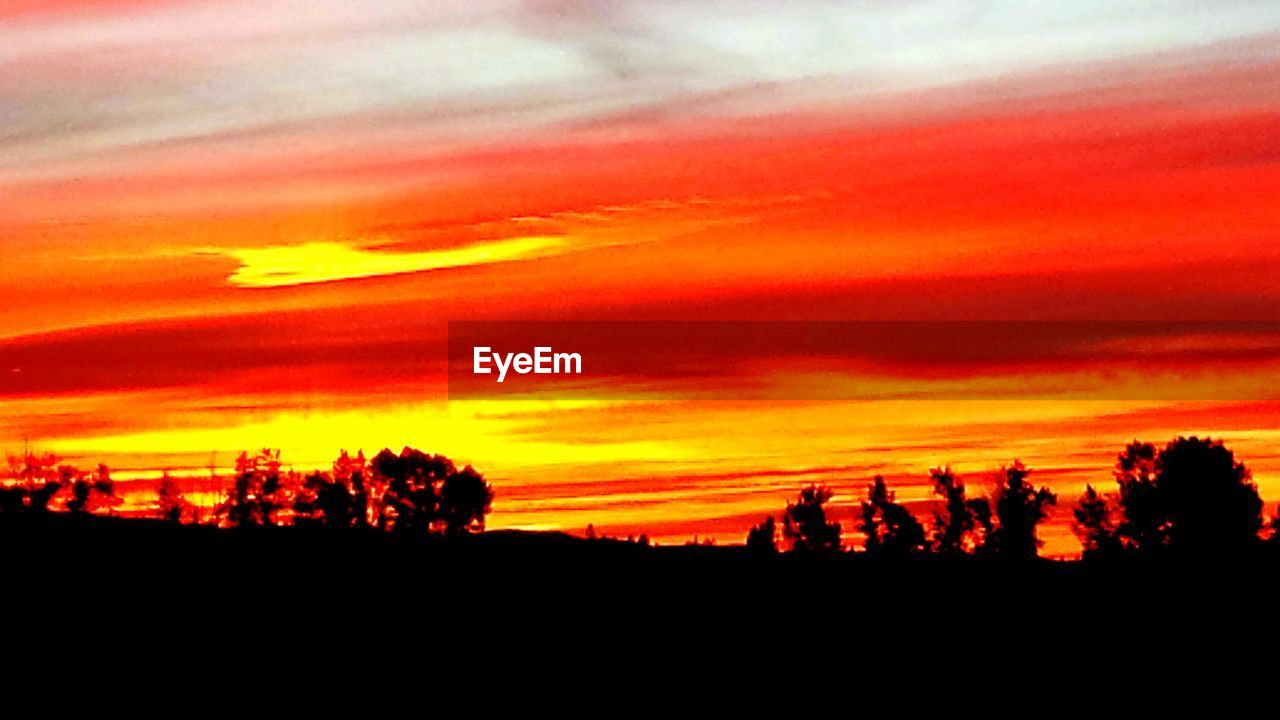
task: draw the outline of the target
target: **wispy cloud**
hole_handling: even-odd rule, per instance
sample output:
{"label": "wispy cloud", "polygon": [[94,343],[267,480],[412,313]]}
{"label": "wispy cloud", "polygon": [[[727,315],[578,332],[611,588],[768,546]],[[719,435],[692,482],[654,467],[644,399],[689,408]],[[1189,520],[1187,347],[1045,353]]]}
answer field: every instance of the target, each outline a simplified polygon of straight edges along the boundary
{"label": "wispy cloud", "polygon": [[567,251],[571,245],[566,239],[554,237],[518,237],[454,248],[415,252],[398,252],[393,249],[376,249],[338,242],[317,242],[249,248],[219,248],[210,252],[235,258],[242,264],[227,280],[234,286],[251,288],[280,287],[411,273],[544,257]]}
{"label": "wispy cloud", "polygon": [[[436,139],[446,136],[482,143],[501,133],[527,133],[554,123],[579,122],[653,106],[686,105],[740,88],[787,85],[822,78],[822,99],[858,97],[898,90],[942,86],[1047,67],[1200,46],[1280,30],[1280,5],[1244,0],[1210,3],[1181,0],[1141,4],[1094,1],[1022,3],[928,0],[917,2],[804,2],[625,0],[594,2],[491,0],[462,4],[389,0],[372,5],[326,0],[244,0],[229,2],[154,2],[126,5],[118,12],[82,10],[0,17],[0,176],[30,171],[32,162],[72,162],[108,152],[328,124],[358,118],[413,123]],[[733,111],[747,114],[778,111],[778,97],[769,95]]]}

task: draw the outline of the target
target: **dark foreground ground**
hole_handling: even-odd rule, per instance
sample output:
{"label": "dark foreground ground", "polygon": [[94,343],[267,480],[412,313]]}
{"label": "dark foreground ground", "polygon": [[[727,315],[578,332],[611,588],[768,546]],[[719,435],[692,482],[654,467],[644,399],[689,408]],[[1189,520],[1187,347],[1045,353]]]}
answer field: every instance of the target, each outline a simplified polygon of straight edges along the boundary
{"label": "dark foreground ground", "polygon": [[[383,534],[284,528],[236,532],[152,521],[55,515],[0,517],[0,659],[17,667],[123,671],[132,689],[179,688],[183,708],[192,705],[191,687],[264,686],[327,702],[329,686],[386,689],[388,672],[411,675],[397,692],[462,693],[433,673],[442,667],[492,686],[472,698],[483,705],[502,695],[495,667],[538,682],[541,691],[579,696],[603,675],[619,688],[609,708],[659,699],[674,679],[764,677],[725,691],[738,698],[787,697],[800,686],[813,693],[890,693],[882,679],[970,680],[974,687],[1087,683],[1098,675],[1135,667],[1158,675],[1173,665],[1197,674],[1220,667],[1237,674],[1261,648],[1272,646],[1280,555],[1266,546],[1245,557],[1093,564],[1043,561],[1017,564],[972,559],[875,562],[861,556],[752,558],[743,547],[643,546],[550,533],[492,532],[456,540],[400,540]],[[801,685],[781,683],[779,670],[807,677]],[[371,685],[354,684],[352,672],[378,675]],[[872,669],[875,676],[850,672],[850,661]],[[1144,694],[1160,688],[1137,682]]]}
{"label": "dark foreground ground", "polygon": [[372,592],[469,594],[480,589],[508,591],[513,599],[536,600],[539,596],[581,593],[582,602],[629,598],[693,602],[729,594],[740,602],[800,596],[819,602],[830,593],[873,600],[920,598],[937,604],[1020,597],[1039,600],[1104,601],[1122,594],[1134,603],[1148,597],[1213,589],[1219,593],[1261,591],[1280,577],[1280,546],[1262,546],[1243,556],[1152,560],[1136,558],[1106,563],[1040,560],[1020,563],[986,559],[924,556],[902,560],[877,560],[850,553],[832,557],[753,556],[742,546],[648,546],[613,540],[588,540],[554,532],[493,531],[461,538],[399,538],[381,532],[290,527],[231,530],[169,524],[158,521],[49,513],[42,515],[0,515],[0,541],[5,579],[33,593],[43,586],[67,585],[88,593],[131,590],[232,596],[245,593]]}
{"label": "dark foreground ground", "polygon": [[216,652],[256,651],[314,643],[330,646],[389,639],[409,649],[415,636],[434,647],[501,648],[505,654],[540,651],[630,653],[674,648],[721,662],[764,662],[753,654],[808,653],[818,646],[841,652],[900,653],[925,661],[931,654],[960,661],[970,652],[1025,655],[1040,647],[1087,656],[1120,646],[1148,657],[1208,643],[1250,646],[1274,624],[1280,552],[1264,546],[1245,557],[1099,563],[1040,561],[1025,563],[927,557],[888,563],[853,554],[822,558],[792,556],[752,557],[743,547],[645,546],[610,540],[589,541],[557,533],[491,532],[454,540],[434,538],[398,539],[384,534],[289,528],[231,531],[139,520],[50,514],[43,516],[1,516],[0,635],[62,633],[188,645]]}

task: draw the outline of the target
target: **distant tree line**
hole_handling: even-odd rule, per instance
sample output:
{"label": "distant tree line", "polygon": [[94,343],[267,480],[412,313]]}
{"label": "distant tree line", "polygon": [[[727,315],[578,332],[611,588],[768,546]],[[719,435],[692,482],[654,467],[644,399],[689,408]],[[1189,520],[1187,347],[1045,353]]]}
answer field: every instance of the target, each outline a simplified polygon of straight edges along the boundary
{"label": "distant tree line", "polygon": [[[1150,443],[1134,441],[1118,457],[1114,473],[1116,492],[1105,495],[1089,484],[1073,510],[1073,532],[1080,538],[1086,560],[1142,555],[1221,552],[1240,549],[1261,542],[1263,532],[1262,501],[1249,471],[1221,441],[1181,436],[1160,449]],[[863,537],[863,550],[870,556],[894,558],[925,554],[983,556],[1022,559],[1035,558],[1042,544],[1036,531],[1058,499],[1054,493],[1029,481],[1031,470],[1017,461],[998,472],[991,496],[970,497],[965,485],[949,467],[929,471],[935,509],[927,526],[896,500],[883,477],[875,476],[855,516],[857,532]],[[826,485],[812,485],[801,490],[796,500],[785,505],[780,525],[772,514],[749,530],[745,544],[756,555],[770,555],[785,549],[795,553],[836,553],[842,551],[842,527],[827,507],[834,494]],[[1271,528],[1280,532],[1279,517]]]}
{"label": "distant tree line", "polygon": [[[386,448],[369,461],[361,451],[354,456],[342,451],[330,470],[301,473],[283,467],[279,450],[264,449],[254,453],[239,454],[230,486],[213,509],[212,520],[219,525],[235,528],[285,525],[336,528],[374,528],[393,533],[425,533],[455,536],[483,530],[495,495],[491,486],[471,465],[459,469],[449,458],[406,447],[398,455]],[[39,513],[58,510],[81,514],[111,512],[122,503],[105,464],[91,474],[59,462],[55,455],[27,453],[9,458],[13,482],[0,488],[0,512]],[[155,516],[173,523],[197,523],[196,506],[186,498],[180,481],[165,472],[156,483]]]}
{"label": "distant tree line", "polygon": [[[229,489],[222,493],[209,519],[220,526],[235,528],[279,526],[376,529],[387,533],[461,535],[483,530],[495,495],[489,483],[470,465],[459,469],[449,458],[406,447],[398,455],[386,448],[370,459],[342,451],[329,470],[300,473],[284,467],[278,449],[239,454]],[[1264,535],[1263,504],[1249,471],[1221,441],[1180,436],[1161,448],[1134,440],[1118,456],[1113,474],[1116,489],[1108,494],[1088,485],[1072,511],[1072,530],[1081,541],[1085,559],[1195,552],[1218,553],[1258,544]],[[976,497],[949,467],[931,469],[932,513],[923,520],[898,501],[883,477],[876,475],[851,519],[868,557],[899,558],[921,555],[995,557],[1024,560],[1036,558],[1042,545],[1037,530],[1059,498],[1046,487],[1035,487],[1028,467],[1017,461],[997,471],[991,492]],[[11,480],[0,486],[0,513],[41,513],[58,510],[80,515],[114,513],[122,503],[106,465],[84,472],[52,455],[29,453],[9,457]],[[843,528],[829,507],[834,492],[826,485],[809,485],[777,517],[769,515],[747,533],[746,546],[756,556],[784,552],[831,555],[845,550]],[[181,482],[165,472],[156,483],[154,515],[172,523],[199,523],[196,506],[184,496]],[[1271,536],[1280,542],[1280,517],[1270,524]]]}
{"label": "distant tree line", "polygon": [[99,464],[95,471],[84,471],[65,463],[52,453],[37,454],[28,451],[19,456],[8,456],[8,461],[13,479],[11,484],[0,486],[0,512],[44,512],[58,509],[77,514],[111,512],[123,502],[117,493],[107,465]]}

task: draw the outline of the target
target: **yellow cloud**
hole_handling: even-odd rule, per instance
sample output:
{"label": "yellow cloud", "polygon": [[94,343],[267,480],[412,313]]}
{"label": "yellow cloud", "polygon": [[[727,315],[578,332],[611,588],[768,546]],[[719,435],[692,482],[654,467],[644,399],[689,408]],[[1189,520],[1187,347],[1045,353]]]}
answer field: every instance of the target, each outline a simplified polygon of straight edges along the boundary
{"label": "yellow cloud", "polygon": [[242,264],[228,279],[231,284],[242,287],[278,287],[399,274],[543,257],[563,252],[569,244],[563,237],[534,236],[514,238],[456,248],[418,252],[400,252],[371,249],[341,242],[318,242],[250,248],[221,248],[217,253],[234,257]]}

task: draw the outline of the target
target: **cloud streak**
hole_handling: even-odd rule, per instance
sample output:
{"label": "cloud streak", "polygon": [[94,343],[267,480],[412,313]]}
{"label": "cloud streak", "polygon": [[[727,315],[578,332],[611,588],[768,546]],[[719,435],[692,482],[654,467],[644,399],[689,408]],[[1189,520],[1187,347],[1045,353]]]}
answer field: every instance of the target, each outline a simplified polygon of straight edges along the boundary
{"label": "cloud streak", "polygon": [[539,258],[566,251],[571,245],[566,239],[554,237],[521,237],[476,244],[458,248],[413,252],[374,249],[336,242],[313,242],[291,245],[275,245],[251,248],[219,248],[207,252],[234,257],[241,265],[227,280],[233,286],[248,288],[269,288],[349,280]]}
{"label": "cloud streak", "polygon": [[[717,97],[735,89],[810,83],[807,102],[823,102],[996,78],[1037,68],[1101,61],[1206,45],[1280,30],[1280,5],[1246,0],[1131,4],[1114,2],[986,3],[931,0],[910,3],[760,2],[523,2],[496,0],[460,5],[389,0],[372,7],[330,0],[134,3],[91,14],[60,12],[0,18],[0,181],[29,172],[31,163],[53,164],[43,173],[84,171],[79,162],[106,153],[261,132],[283,134],[360,118],[375,124],[411,122],[435,138],[483,144],[496,135],[525,134],[551,124],[578,123],[658,105],[690,106],[699,97]],[[768,93],[732,109],[750,115],[776,111],[781,95]]]}

